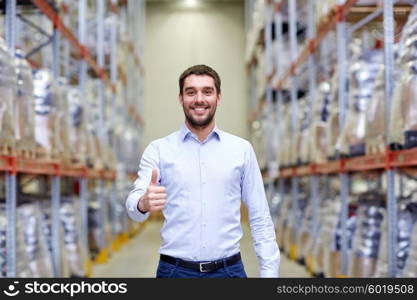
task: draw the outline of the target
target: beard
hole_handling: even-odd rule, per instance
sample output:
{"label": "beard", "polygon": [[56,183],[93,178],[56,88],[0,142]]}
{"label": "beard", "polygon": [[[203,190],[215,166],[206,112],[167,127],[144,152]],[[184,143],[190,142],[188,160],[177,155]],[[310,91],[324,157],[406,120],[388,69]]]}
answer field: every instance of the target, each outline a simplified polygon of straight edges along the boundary
{"label": "beard", "polygon": [[197,120],[193,117],[191,113],[190,114],[188,109],[187,111],[183,104],[183,109],[185,117],[188,122],[192,127],[203,128],[209,125],[212,121],[214,117],[216,111],[216,107],[215,106],[213,111],[209,111],[208,115],[203,119]]}

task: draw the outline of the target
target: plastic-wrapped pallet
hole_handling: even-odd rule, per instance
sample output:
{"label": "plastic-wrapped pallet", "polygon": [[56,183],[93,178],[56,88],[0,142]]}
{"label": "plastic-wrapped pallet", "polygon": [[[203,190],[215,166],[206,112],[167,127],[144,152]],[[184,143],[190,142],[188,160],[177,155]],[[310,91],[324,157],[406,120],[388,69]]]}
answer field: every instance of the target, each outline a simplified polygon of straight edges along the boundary
{"label": "plastic-wrapped pallet", "polygon": [[280,165],[285,166],[291,165],[290,164],[291,146],[291,141],[292,135],[288,133],[291,133],[291,122],[290,105],[291,104],[287,103],[283,105],[283,111],[282,115],[284,119],[283,118],[282,127],[282,132],[281,130],[282,135],[280,147]]}
{"label": "plastic-wrapped pallet", "polygon": [[[23,224],[20,221],[18,217],[16,220],[16,271],[15,275],[20,278],[33,277],[33,275],[29,266],[29,262],[26,254],[24,232]],[[7,234],[7,218],[4,204],[0,202],[0,277],[7,277],[7,246],[6,242]]]}
{"label": "plastic-wrapped pallet", "polygon": [[45,239],[41,231],[41,218],[39,206],[35,203],[33,204],[26,204],[22,205],[17,208],[17,214],[24,231],[24,237],[25,247],[28,263],[33,277],[53,277],[52,263],[52,259],[46,247]]}
{"label": "plastic-wrapped pallet", "polygon": [[67,82],[67,78],[61,77],[57,79],[58,84],[57,89],[58,90],[56,108],[57,106],[56,114],[58,120],[56,130],[58,138],[58,148],[60,155],[60,159],[65,163],[69,163],[73,161],[72,158],[75,149],[73,149],[74,145],[70,143],[69,134],[70,129],[70,125],[69,104],[67,94],[70,88]]}
{"label": "plastic-wrapped pallet", "polygon": [[328,142],[327,145],[326,154],[327,158],[331,160],[336,158],[337,151],[338,149],[336,147],[337,141],[340,135],[339,120],[339,112],[338,89],[338,78],[336,70],[331,79],[331,90],[330,94],[329,115],[329,120],[327,123],[326,133]]}
{"label": "plastic-wrapped pallet", "polygon": [[66,95],[69,107],[70,123],[68,134],[69,141],[73,152],[72,155],[74,163],[87,164],[87,135],[85,125],[85,111],[78,87],[71,87],[67,89]]}
{"label": "plastic-wrapped pallet", "polygon": [[385,195],[375,192],[367,192],[359,196],[358,200],[357,219],[357,225],[353,240],[353,251],[350,259],[349,274],[350,277],[372,277],[374,274],[379,252],[382,231],[383,229],[382,224],[384,216],[384,209]]}
{"label": "plastic-wrapped pallet", "polygon": [[[401,277],[406,263],[410,255],[410,246],[412,237],[411,233],[414,225],[417,224],[417,203],[401,203],[401,199],[400,201],[397,218],[397,243],[396,247],[397,261],[397,272],[396,277]],[[379,256],[376,268],[375,277],[389,277],[388,274],[388,225],[387,218],[385,218],[383,224],[383,228],[385,228],[382,233],[381,240],[381,244],[379,252]]]}
{"label": "plastic-wrapped pallet", "polygon": [[361,41],[357,39],[353,41],[350,46],[351,58],[351,63],[349,69],[349,81],[350,85],[349,92],[349,106],[344,127],[337,143],[337,147],[342,154],[352,156],[365,155],[365,140],[366,111],[369,102],[372,97],[374,89],[376,75],[381,68],[383,57],[383,53],[381,49],[363,50]]}
{"label": "plastic-wrapped pallet", "polygon": [[304,219],[306,211],[307,204],[309,196],[304,187],[303,189],[303,184],[300,184],[300,187],[296,209],[289,212],[288,228],[287,233],[287,239],[286,243],[290,246],[290,258],[296,259],[298,255],[299,249],[297,248],[297,244],[299,240],[299,236],[301,232],[300,229],[300,222]]}
{"label": "plastic-wrapped pallet", "polygon": [[279,246],[283,248],[284,249],[289,249],[289,245],[286,240],[287,235],[287,231],[289,231],[288,224],[288,222],[292,205],[291,197],[287,194],[284,197],[283,202],[279,211],[277,218],[277,237]]}
{"label": "plastic-wrapped pallet", "polygon": [[327,161],[327,155],[326,153],[327,149],[328,141],[326,133],[327,133],[326,127],[329,120],[329,108],[331,87],[329,82],[322,82],[319,86],[317,93],[317,97],[314,104],[312,121],[310,137],[310,149],[311,161],[315,163],[322,163]]}
{"label": "plastic-wrapped pallet", "polygon": [[15,126],[14,122],[15,118],[14,113],[14,105],[17,86],[16,77],[16,72],[13,58],[10,54],[7,48],[4,40],[0,37],[0,153],[6,155],[12,155],[15,149],[15,132],[14,128]]}
{"label": "plastic-wrapped pallet", "polygon": [[100,141],[99,136],[104,129],[100,127],[101,125],[99,120],[100,108],[99,104],[98,91],[101,87],[100,80],[96,79],[88,82],[86,90],[86,98],[88,102],[89,108],[87,115],[86,130],[87,128],[87,140],[88,166],[98,169],[103,169],[104,167],[103,154],[102,145]]}
{"label": "plastic-wrapped pallet", "polygon": [[417,146],[417,119],[416,115],[417,95],[417,4],[413,9],[402,32],[399,54],[399,61],[401,73],[400,83],[395,86],[393,101],[393,107],[391,115],[391,127],[389,140],[391,144],[399,144],[401,147],[410,148]]}
{"label": "plastic-wrapped pallet", "polygon": [[[39,202],[41,214],[41,230],[44,237],[46,247],[48,251],[50,257],[53,257],[52,244],[52,216],[51,203],[50,199],[43,199]],[[61,251],[61,255],[59,263],[60,263],[61,277],[70,277],[70,272],[68,262],[66,255],[66,251]],[[61,222],[60,225],[60,239],[59,243],[61,249],[64,249],[64,231]]]}
{"label": "plastic-wrapped pallet", "polygon": [[[89,192],[88,210],[88,237],[91,257],[96,259],[98,254],[104,251],[108,251],[111,239],[110,226],[108,222],[107,213],[107,204],[108,202],[106,198],[103,198],[104,207],[101,206],[100,199],[100,189],[98,185],[94,187],[94,189]],[[106,197],[108,195],[101,195],[102,197]]]}
{"label": "plastic-wrapped pallet", "polygon": [[83,245],[82,241],[80,240],[81,232],[80,218],[79,209],[76,205],[73,197],[67,196],[61,199],[62,204],[60,209],[61,221],[64,231],[64,244],[65,248],[66,256],[68,263],[71,277],[84,277],[86,276],[84,268],[87,259],[86,255],[88,250],[87,245]]}
{"label": "plastic-wrapped pallet", "polygon": [[291,163],[293,164],[306,163],[308,156],[307,157],[308,151],[308,138],[310,122],[309,117],[310,116],[309,105],[306,98],[303,97],[298,100],[298,110],[296,134],[293,138],[292,150],[291,151]]}
{"label": "plastic-wrapped pallet", "polygon": [[17,76],[17,86],[16,109],[16,124],[15,128],[16,144],[19,155],[20,154],[31,157],[30,153],[33,154],[36,149],[34,126],[35,122],[34,120],[35,116],[35,107],[33,97],[33,86],[32,71],[21,50],[16,49],[16,55],[15,60]]}
{"label": "plastic-wrapped pallet", "polygon": [[47,69],[39,69],[34,71],[33,82],[34,86],[35,108],[35,137],[36,141],[41,148],[39,149],[41,153],[42,157],[51,158],[57,158],[59,147],[58,133],[56,129],[58,120],[57,117],[57,103],[59,100],[59,93],[57,85],[51,71]]}
{"label": "plastic-wrapped pallet", "polygon": [[312,221],[312,210],[311,201],[309,201],[306,208],[305,215],[301,222],[297,243],[297,249],[299,249],[299,251],[297,251],[297,260],[301,262],[302,263],[304,263],[307,256],[307,244],[309,243],[311,231]]}
{"label": "plastic-wrapped pallet", "polygon": [[[324,248],[324,272],[326,277],[335,277],[342,275],[341,264],[341,241],[342,237],[341,226],[341,213],[340,199],[336,198],[337,204],[333,207],[333,211],[328,213],[323,225],[323,234],[327,247]],[[349,208],[349,213],[347,221],[347,231],[348,253],[351,252],[353,235],[356,228],[356,206],[350,203]]]}
{"label": "plastic-wrapped pallet", "polygon": [[411,237],[409,254],[407,259],[406,264],[402,273],[401,277],[416,278],[417,276],[417,223],[415,223],[413,228],[412,231]]}

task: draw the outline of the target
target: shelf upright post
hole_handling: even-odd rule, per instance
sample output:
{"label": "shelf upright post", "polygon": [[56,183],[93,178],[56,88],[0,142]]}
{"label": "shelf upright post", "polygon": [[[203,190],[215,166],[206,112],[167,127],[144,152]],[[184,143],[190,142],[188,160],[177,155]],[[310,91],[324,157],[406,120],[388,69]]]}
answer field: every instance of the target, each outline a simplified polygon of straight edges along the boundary
{"label": "shelf upright post", "polygon": [[[314,238],[316,237],[318,229],[318,225],[319,195],[318,175],[312,174],[310,178],[310,188],[312,215],[310,232],[310,236]],[[313,116],[313,111],[314,103],[316,96],[316,86],[317,82],[316,73],[316,61],[314,53],[310,53],[308,60],[309,99],[309,110],[309,116],[308,116],[310,124]],[[309,1],[308,4],[307,37],[308,41],[312,41],[316,35],[315,16],[315,11],[316,5],[315,1]]]}
{"label": "shelf upright post", "polygon": [[[96,13],[97,13],[96,19],[97,25],[97,29],[96,33],[97,39],[96,51],[97,57],[97,64],[103,71],[105,66],[104,51],[104,30],[105,0],[96,0],[97,9]],[[102,79],[101,79],[98,86],[99,110],[99,131],[98,133],[101,141],[104,142],[106,139],[106,111],[105,83]]]}
{"label": "shelf upright post", "polygon": [[265,22],[264,24],[265,28],[264,32],[265,50],[265,76],[267,79],[265,95],[266,95],[267,119],[267,127],[266,132],[267,138],[266,142],[267,168],[268,172],[267,191],[267,198],[270,202],[274,193],[274,179],[277,173],[277,165],[276,160],[274,156],[274,143],[276,142],[273,136],[273,98],[273,92],[270,83],[268,79],[272,74],[273,70],[272,49],[272,18],[273,14],[272,7],[270,3],[266,3],[265,8]]}
{"label": "shelf upright post", "polygon": [[[296,0],[288,0],[289,28],[290,52],[291,63],[294,65],[297,57],[298,52],[297,41],[297,6]],[[293,203],[292,208],[293,226],[293,230],[292,241],[296,240],[298,234],[299,214],[298,210],[299,208],[299,180],[298,176],[293,176],[291,183],[291,195]],[[296,133],[297,123],[298,109],[297,105],[298,97],[298,85],[295,68],[294,68],[290,78],[291,88],[290,86],[291,108],[291,116],[292,118],[291,127],[292,139]],[[294,142],[293,139],[291,144]]]}
{"label": "shelf upright post", "polygon": [[[111,45],[110,50],[110,77],[112,84],[116,85],[117,79],[117,31],[118,25],[117,14],[112,11],[111,16],[112,23],[110,31],[110,41]],[[115,128],[116,126],[116,95],[114,89],[112,92],[111,105],[113,113],[109,121],[112,132],[110,143],[110,145],[115,153],[116,150]],[[111,191],[110,195],[111,199],[111,203],[117,202],[117,187],[116,180],[111,180]],[[116,5],[118,1],[112,0],[112,5]],[[112,210],[112,214],[116,213]]]}
{"label": "shelf upright post", "polygon": [[[344,127],[346,114],[348,105],[347,84],[347,41],[348,43],[347,37],[346,24],[343,11],[342,10],[344,0],[338,0],[337,10],[336,14],[338,15],[336,27],[337,43],[337,61],[338,83],[339,88],[338,91],[339,113],[339,127],[341,131]],[[341,275],[347,275],[348,269],[348,243],[347,228],[349,193],[349,178],[347,172],[341,172],[339,175],[340,179],[341,215],[341,263],[340,267]]]}
{"label": "shelf upright post", "polygon": [[[63,74],[65,78],[69,79],[70,75],[70,43],[68,39],[64,39],[62,40],[63,48],[63,54],[62,56],[63,60],[62,65],[63,63]],[[70,28],[70,17],[69,12],[65,11],[63,15],[63,21],[64,25]],[[69,0],[64,0],[63,2],[68,8],[68,4]]]}
{"label": "shelf upright post", "polygon": [[[385,85],[385,133],[386,145],[388,145],[388,138],[390,130],[390,120],[392,96],[393,92],[394,68],[394,54],[393,50],[394,38],[394,25],[393,8],[394,4],[393,0],[386,0],[383,4],[384,44]],[[397,203],[395,191],[395,169],[390,168],[386,171],[387,175],[387,202],[388,224],[388,277],[396,277],[397,273],[397,257],[396,253],[398,241],[397,238]]]}
{"label": "shelf upright post", "polygon": [[[80,210],[81,236],[80,238],[84,246],[83,248],[85,252],[83,257],[89,257],[88,234],[88,180],[86,174],[79,178],[80,194]],[[78,35],[79,43],[84,46],[85,45],[87,32],[86,33],[87,26],[86,18],[87,16],[87,0],[79,0],[78,5]],[[87,77],[87,62],[82,58],[79,62],[79,90],[81,95],[85,95],[85,89]],[[84,112],[88,109],[84,104],[83,108]]]}
{"label": "shelf upright post", "polygon": [[[8,171],[5,176],[6,178],[6,205],[7,227],[6,239],[7,251],[6,263],[7,269],[7,277],[16,277],[16,171]],[[15,34],[16,12],[16,0],[6,0],[5,29],[6,39],[7,45],[13,58],[15,54]]]}
{"label": "shelf upright post", "polygon": [[[61,194],[60,187],[61,183],[61,178],[59,174],[55,174],[52,176],[51,189],[51,228],[52,251],[53,269],[54,277],[61,277],[61,265],[60,263],[61,259],[60,226],[61,228],[60,213],[60,208]],[[52,70],[54,78],[58,78],[60,75],[60,33],[58,29],[54,26],[52,40]]]}
{"label": "shelf upright post", "polygon": [[[97,19],[96,17],[97,25],[97,45],[96,49],[97,55],[97,62],[99,67],[103,70],[105,66],[104,53],[104,27],[105,7],[106,3],[105,0],[96,0],[97,10]],[[102,143],[107,143],[106,116],[105,117],[106,108],[105,85],[104,81],[100,80],[98,88],[99,106],[100,106],[99,113],[99,137]],[[105,215],[106,205],[105,200],[108,199],[104,197],[105,189],[105,183],[103,178],[98,179],[99,189],[98,198],[100,205],[100,225],[102,230],[104,231],[104,227],[106,214]],[[102,245],[106,244],[103,235]]]}
{"label": "shelf upright post", "polygon": [[[282,12],[280,8],[279,10],[275,10],[274,17],[275,32],[276,42],[276,50],[277,52],[275,56],[276,76],[279,80],[283,74],[282,65],[283,41],[283,27]],[[277,96],[276,103],[276,138],[278,142],[278,152],[280,158],[281,148],[282,144],[281,143],[283,135],[287,133],[282,131],[282,123],[283,97],[282,90],[278,88],[276,96]],[[279,179],[278,186],[280,202],[282,203],[284,201],[285,193],[285,178],[281,177]],[[278,169],[279,167],[282,161],[278,161]]]}

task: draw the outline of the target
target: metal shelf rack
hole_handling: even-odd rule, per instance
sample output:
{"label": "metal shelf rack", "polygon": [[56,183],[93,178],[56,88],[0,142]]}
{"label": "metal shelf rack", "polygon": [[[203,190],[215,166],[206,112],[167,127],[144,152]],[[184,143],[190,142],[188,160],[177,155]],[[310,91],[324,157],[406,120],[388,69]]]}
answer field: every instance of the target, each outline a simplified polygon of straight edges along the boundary
{"label": "metal shelf rack", "polygon": [[[308,74],[308,104],[313,105],[316,93],[317,80],[316,75],[317,62],[313,54],[330,32],[335,32],[337,39],[337,59],[338,87],[347,86],[347,67],[348,63],[347,46],[351,33],[382,15],[383,19],[383,39],[385,74],[386,125],[385,132],[387,137],[390,126],[389,115],[391,108],[393,86],[392,82],[394,66],[394,16],[397,11],[403,16],[410,11],[409,7],[397,7],[392,0],[383,1],[382,7],[357,7],[357,0],[341,0],[316,24],[314,19],[315,1],[309,1],[305,4],[308,8],[307,27],[307,36],[305,46],[300,52],[297,48],[297,0],[266,1],[264,25],[253,28],[255,38],[249,41],[246,63],[248,71],[254,70],[256,63],[255,54],[257,47],[263,47],[266,69],[266,93],[259,98],[251,100],[257,104],[249,114],[248,125],[259,118],[264,110],[277,114],[277,122],[283,119],[282,113],[284,86],[289,84],[291,115],[292,122],[290,134],[296,129],[297,101],[297,71],[303,66]],[[417,149],[393,151],[387,145],[385,153],[351,158],[338,157],[334,160],[321,164],[297,165],[278,168],[278,161],[268,162],[265,181],[268,187],[277,179],[279,192],[283,200],[285,180],[291,180],[291,196],[293,205],[292,218],[296,217],[294,208],[298,206],[299,181],[302,176],[310,177],[310,186],[313,220],[312,230],[318,226],[318,176],[329,174],[338,175],[340,180],[341,218],[341,229],[342,233],[340,277],[347,277],[348,265],[347,225],[350,174],[356,173],[377,172],[386,174],[388,222],[388,276],[394,277],[397,271],[396,245],[397,237],[397,204],[395,186],[395,176],[399,169],[417,167]],[[282,68],[282,58],[278,52],[276,61],[272,61],[271,51],[273,51],[271,27],[275,25],[275,39],[278,44],[276,49],[282,49],[283,37],[282,33],[283,15],[283,7],[287,8],[289,32],[288,42],[290,46],[290,63],[287,69]],[[337,96],[339,103],[339,128],[343,128],[347,111],[348,97],[347,90],[339,87]],[[254,1],[245,1],[249,10],[253,8]],[[266,132],[267,137],[280,138],[273,132]],[[275,103],[272,102],[274,90],[277,94]],[[292,253],[294,249],[290,249],[290,257]],[[347,21],[354,25],[348,26]],[[273,128],[273,123],[268,127]],[[267,66],[277,66],[272,68]]]}
{"label": "metal shelf rack", "polygon": [[[118,37],[115,22],[111,34],[111,47],[109,73],[105,70],[104,51],[104,20],[107,0],[96,0],[97,16],[97,43],[96,60],[86,47],[87,27],[87,0],[78,1],[78,32],[76,36],[70,27],[66,14],[68,10],[68,1],[63,1],[59,7],[53,6],[51,1],[41,0],[32,0],[33,5],[53,23],[53,33],[50,38],[50,42],[39,46],[37,51],[50,43],[52,48],[52,71],[56,77],[61,75],[62,69],[66,73],[70,50],[78,55],[79,72],[78,81],[79,89],[82,94],[85,90],[88,68],[92,70],[101,81],[102,86],[99,93],[101,132],[100,139],[107,139],[105,128],[114,128],[114,118],[106,119],[105,105],[111,105],[115,107],[116,81],[126,75],[125,66],[116,67],[116,48]],[[60,185],[62,177],[71,177],[78,180],[79,190],[82,235],[81,239],[84,244],[88,245],[88,222],[87,218],[88,200],[88,180],[97,180],[102,193],[104,193],[104,182],[109,182],[114,190],[118,173],[114,170],[102,169],[91,169],[84,165],[69,165],[62,163],[59,159],[53,160],[41,160],[2,155],[0,159],[0,171],[5,173],[6,193],[7,236],[6,240],[7,250],[7,277],[16,277],[16,233],[17,173],[40,175],[48,175],[51,179],[51,185],[53,273],[55,277],[61,277],[60,261],[62,251],[60,243],[60,211],[61,196]],[[16,39],[19,33],[16,24],[17,0],[5,0],[5,27],[6,41],[10,52],[14,55],[16,44]],[[120,9],[127,11],[129,5],[130,11],[141,12],[141,20],[135,20],[135,25],[139,26],[143,21],[145,5],[144,1],[123,1],[111,0],[108,12],[116,22],[119,17],[118,13]],[[140,43],[129,41],[128,50],[134,62],[140,76],[144,76],[143,57],[139,56],[138,47]],[[144,121],[136,106],[130,98],[125,117],[135,121],[140,126],[144,126]],[[105,86],[109,87],[112,93],[110,101],[105,99],[104,90]],[[91,260],[86,265],[87,274],[91,271]],[[39,67],[32,60],[28,59],[32,66]],[[103,255],[99,255],[102,261],[108,259]],[[129,22],[126,19],[120,21]]]}

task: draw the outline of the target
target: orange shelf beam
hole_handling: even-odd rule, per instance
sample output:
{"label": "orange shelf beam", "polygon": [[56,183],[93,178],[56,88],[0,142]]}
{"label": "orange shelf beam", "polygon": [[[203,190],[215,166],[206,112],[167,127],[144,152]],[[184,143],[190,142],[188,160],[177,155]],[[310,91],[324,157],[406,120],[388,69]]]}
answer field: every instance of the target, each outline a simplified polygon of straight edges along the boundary
{"label": "orange shelf beam", "polygon": [[417,168],[417,148],[411,149],[392,152],[388,150],[384,153],[338,160],[328,162],[319,164],[312,164],[305,166],[281,168],[280,171],[280,177],[285,178],[296,176],[307,176],[317,174],[336,174],[344,172],[348,172],[352,173],[370,171],[380,171],[395,168]]}

